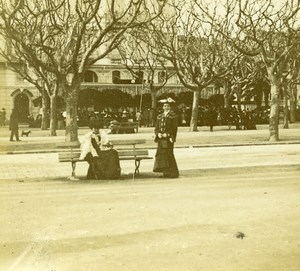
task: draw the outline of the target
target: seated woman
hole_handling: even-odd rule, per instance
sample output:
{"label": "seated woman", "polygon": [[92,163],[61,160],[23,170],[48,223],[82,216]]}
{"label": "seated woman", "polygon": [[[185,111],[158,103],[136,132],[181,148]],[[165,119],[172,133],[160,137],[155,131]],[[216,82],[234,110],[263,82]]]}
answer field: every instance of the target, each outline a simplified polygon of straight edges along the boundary
{"label": "seated woman", "polygon": [[85,135],[80,139],[81,147],[81,151],[80,160],[86,160],[89,164],[89,168],[87,174],[87,179],[95,179],[99,180],[104,179],[116,179],[120,178],[121,171],[118,154],[109,141],[106,133],[102,131],[100,134],[99,127],[95,123],[91,123],[90,126],[91,131]]}

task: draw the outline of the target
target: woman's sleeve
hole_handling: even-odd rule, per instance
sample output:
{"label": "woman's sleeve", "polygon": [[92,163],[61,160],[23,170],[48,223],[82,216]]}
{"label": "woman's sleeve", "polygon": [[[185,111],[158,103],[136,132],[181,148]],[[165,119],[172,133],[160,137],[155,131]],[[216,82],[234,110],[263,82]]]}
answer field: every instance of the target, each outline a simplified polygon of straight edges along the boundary
{"label": "woman's sleeve", "polygon": [[84,160],[89,152],[90,148],[89,149],[90,143],[90,138],[88,136],[84,136],[79,139],[80,143],[80,151],[81,151],[79,159],[82,160]]}
{"label": "woman's sleeve", "polygon": [[171,137],[174,143],[176,141],[178,126],[178,120],[177,116],[174,117],[170,120],[172,120],[171,131],[170,137]]}

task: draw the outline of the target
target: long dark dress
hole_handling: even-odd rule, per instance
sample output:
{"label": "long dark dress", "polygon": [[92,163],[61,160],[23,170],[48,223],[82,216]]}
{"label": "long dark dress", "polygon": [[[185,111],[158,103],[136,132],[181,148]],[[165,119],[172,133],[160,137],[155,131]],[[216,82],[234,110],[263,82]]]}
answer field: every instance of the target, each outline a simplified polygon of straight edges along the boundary
{"label": "long dark dress", "polygon": [[[157,142],[157,149],[155,157],[153,172],[162,172],[164,177],[171,178],[177,178],[179,175],[177,164],[175,159],[173,151],[174,147],[174,142],[176,141],[177,131],[177,123],[178,119],[176,114],[171,111],[166,116],[163,114],[159,114],[157,118],[155,130],[155,142]],[[164,138],[159,138],[158,135],[159,133],[168,135]]]}
{"label": "long dark dress", "polygon": [[99,153],[99,157],[94,157],[95,171],[96,178],[99,179],[107,180],[112,179],[118,179],[120,178],[121,170],[119,162],[118,152],[114,149],[111,149],[107,150],[103,150]]}
{"label": "long dark dress", "polygon": [[88,153],[85,159],[89,164],[89,166],[87,174],[87,179],[105,180],[112,179],[116,179],[120,178],[121,171],[118,154],[116,150],[115,149],[101,150],[95,139],[96,138],[91,138],[91,142],[93,146],[93,147],[96,151],[98,156],[94,156],[93,157],[91,153]]}

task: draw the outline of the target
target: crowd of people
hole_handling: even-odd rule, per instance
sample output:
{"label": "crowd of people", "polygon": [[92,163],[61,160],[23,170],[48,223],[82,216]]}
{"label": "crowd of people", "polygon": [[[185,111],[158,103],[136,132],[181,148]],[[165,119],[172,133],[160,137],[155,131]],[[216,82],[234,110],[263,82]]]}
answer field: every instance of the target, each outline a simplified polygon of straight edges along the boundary
{"label": "crowd of people", "polygon": [[[198,112],[198,126],[209,126],[212,132],[214,126],[225,125],[229,127],[229,129],[234,126],[238,129],[255,129],[256,124],[267,124],[269,116],[269,109],[252,109],[254,110],[247,109],[239,110],[234,106],[228,108],[211,106],[200,106]],[[155,127],[156,117],[162,112],[162,108],[158,107],[157,111],[147,108],[141,111],[134,111],[125,108],[118,111],[104,110],[100,112],[94,112],[91,108],[78,110],[78,114],[79,126],[88,126],[88,123],[91,118],[95,119],[100,128],[106,128],[110,126],[111,121],[124,122],[132,121],[133,122],[138,122],[140,127]],[[177,116],[179,126],[189,126],[191,119],[191,108],[186,106],[178,107],[173,108]]]}
{"label": "crowd of people", "polygon": [[28,120],[29,128],[39,128],[41,127],[42,119],[42,114],[38,114],[34,117],[31,113],[28,117]]}
{"label": "crowd of people", "polygon": [[[228,108],[211,106],[199,106],[197,126],[209,126],[211,131],[213,131],[213,127],[219,125],[227,125],[230,129],[234,126],[238,129],[255,129],[256,124],[267,124],[269,116],[269,109],[255,109],[251,110],[247,109],[239,110],[234,106]],[[121,108],[115,112],[109,108],[105,109],[100,112],[95,111],[91,108],[78,108],[78,127],[87,127],[91,118],[96,121],[100,128],[109,128],[112,121],[121,122],[138,122],[140,127],[154,127],[156,122],[156,117],[162,112],[162,108],[158,106],[157,110],[146,108],[142,110],[135,110],[131,108]],[[189,126],[191,119],[191,106],[182,106],[173,108],[177,116],[179,126]],[[42,123],[42,113],[40,112],[34,116],[31,113],[28,117],[29,128],[40,128]],[[65,129],[65,124],[66,112],[62,110],[57,112],[57,129]],[[5,110],[4,107],[0,113],[0,127],[5,125],[7,123]],[[50,119],[48,125],[50,125]]]}
{"label": "crowd of people", "polygon": [[98,124],[102,128],[110,126],[111,121],[124,122],[132,121],[133,122],[139,122],[139,125],[145,127],[154,127],[154,120],[155,116],[154,114],[154,110],[148,108],[144,110],[140,111],[138,110],[134,111],[131,109],[125,108],[121,108],[117,111],[113,111],[108,109],[105,109],[100,112],[95,111],[90,108],[79,108],[78,112],[79,126],[87,126],[91,118],[94,118]]}
{"label": "crowd of people", "polygon": [[[267,124],[269,116],[269,109],[252,109],[254,110],[246,109],[240,110],[233,106],[228,108],[211,106],[206,106],[202,107],[199,107],[198,118],[197,126],[209,126],[212,132],[214,126],[222,125],[226,125],[230,129],[235,126],[237,130],[243,129],[247,130],[256,129],[256,124]],[[179,123],[180,126],[189,126],[191,119],[191,109],[189,107],[178,109]]]}

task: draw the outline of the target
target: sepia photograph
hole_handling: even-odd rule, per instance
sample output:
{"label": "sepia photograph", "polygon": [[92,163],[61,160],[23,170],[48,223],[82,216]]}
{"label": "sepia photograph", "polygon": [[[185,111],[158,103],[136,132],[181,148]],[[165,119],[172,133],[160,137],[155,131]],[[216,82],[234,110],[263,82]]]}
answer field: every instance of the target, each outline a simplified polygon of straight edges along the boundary
{"label": "sepia photograph", "polygon": [[0,0],[0,271],[300,271],[300,0],[20,0]]}

